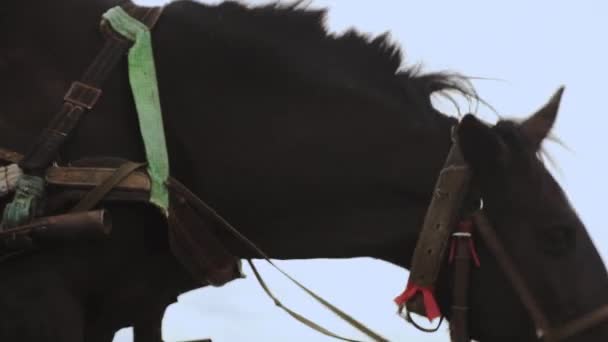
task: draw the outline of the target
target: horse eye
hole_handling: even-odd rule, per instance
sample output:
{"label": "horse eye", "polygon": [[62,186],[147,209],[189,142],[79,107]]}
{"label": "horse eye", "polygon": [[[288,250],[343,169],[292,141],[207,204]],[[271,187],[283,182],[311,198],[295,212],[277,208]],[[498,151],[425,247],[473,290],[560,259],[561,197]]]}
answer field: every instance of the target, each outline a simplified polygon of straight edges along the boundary
{"label": "horse eye", "polygon": [[552,226],[541,229],[537,235],[538,244],[542,252],[552,256],[563,256],[575,248],[575,230],[573,227],[566,225],[555,225],[557,226]]}

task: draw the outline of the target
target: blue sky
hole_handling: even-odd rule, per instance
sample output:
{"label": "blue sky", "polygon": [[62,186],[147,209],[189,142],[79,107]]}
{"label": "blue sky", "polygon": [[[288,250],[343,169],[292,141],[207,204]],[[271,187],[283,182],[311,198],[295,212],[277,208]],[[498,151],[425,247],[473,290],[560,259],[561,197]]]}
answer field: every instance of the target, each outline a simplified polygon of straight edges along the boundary
{"label": "blue sky", "polygon": [[[559,85],[566,85],[566,90],[554,133],[564,141],[571,151],[552,144],[546,146],[562,170],[555,173],[586,225],[604,259],[608,261],[608,231],[605,226],[605,214],[608,183],[605,179],[608,161],[604,148],[608,121],[606,98],[608,74],[608,51],[604,34],[608,31],[608,1],[533,1],[513,0],[506,2],[472,1],[418,1],[380,0],[376,1],[346,0],[312,0],[312,7],[329,7],[328,26],[338,32],[353,26],[364,32],[378,34],[390,30],[393,39],[401,44],[410,63],[422,62],[427,70],[453,70],[469,75],[498,79],[502,81],[474,81],[479,94],[494,106],[503,117],[521,117],[530,113],[544,103]],[[207,337],[212,337],[215,342],[254,341],[330,341],[289,318],[266,298],[247,269],[249,277],[219,288],[192,291],[179,297],[179,302],[169,308],[163,324],[165,340],[169,342]],[[393,341],[448,341],[446,328],[433,335],[419,333],[396,316],[392,298],[401,291],[407,278],[407,271],[368,258],[344,261],[326,260],[278,262],[295,276]],[[289,304],[337,331],[353,337],[362,338],[311,301],[267,267],[261,267],[273,289]],[[131,331],[123,330],[116,336],[115,342],[131,342]],[[496,117],[482,107],[479,114],[490,122]],[[138,0],[139,4],[158,4],[166,1]],[[243,1],[254,4],[268,1]]]}

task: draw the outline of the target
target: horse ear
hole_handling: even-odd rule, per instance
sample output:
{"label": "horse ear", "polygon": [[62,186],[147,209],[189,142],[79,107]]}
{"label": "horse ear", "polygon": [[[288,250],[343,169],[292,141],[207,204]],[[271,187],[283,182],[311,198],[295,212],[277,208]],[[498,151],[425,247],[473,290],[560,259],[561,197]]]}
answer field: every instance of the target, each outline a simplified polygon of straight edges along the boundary
{"label": "horse ear", "polygon": [[458,127],[457,133],[457,137],[464,159],[468,163],[476,170],[484,172],[492,169],[500,164],[500,161],[505,159],[506,149],[504,143],[496,133],[487,125],[471,114],[467,114],[461,121]]}
{"label": "horse ear", "polygon": [[556,119],[559,107],[564,90],[564,86],[561,86],[544,106],[523,122],[520,126],[524,134],[531,143],[534,149],[537,150],[540,148],[542,141],[546,138],[553,126]]}

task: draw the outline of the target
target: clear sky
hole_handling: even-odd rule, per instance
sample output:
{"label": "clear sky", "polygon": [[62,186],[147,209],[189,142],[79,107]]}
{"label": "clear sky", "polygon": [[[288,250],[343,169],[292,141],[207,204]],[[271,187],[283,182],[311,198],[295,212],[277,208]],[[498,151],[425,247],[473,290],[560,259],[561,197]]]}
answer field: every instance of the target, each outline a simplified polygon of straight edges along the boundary
{"label": "clear sky", "polygon": [[[329,7],[328,26],[338,32],[353,26],[364,32],[377,34],[390,31],[394,40],[402,44],[409,62],[423,62],[427,70],[447,69],[474,76],[499,79],[503,81],[476,81],[475,85],[480,95],[494,106],[502,116],[519,117],[529,114],[545,102],[558,86],[564,84],[566,89],[555,132],[572,151],[550,144],[546,147],[562,169],[555,173],[587,226],[604,259],[608,261],[608,232],[605,226],[608,189],[605,172],[608,168],[608,158],[605,152],[607,123],[606,94],[608,87],[608,52],[605,35],[608,30],[608,2],[604,1],[514,0],[506,2],[429,0],[412,2],[397,0],[312,0],[312,7]],[[209,337],[215,342],[266,341],[331,341],[288,317],[267,299],[254,280],[249,269],[244,269],[249,277],[218,288],[192,291],[179,297],[178,303],[169,308],[163,324],[164,337],[167,342]],[[392,341],[449,341],[446,328],[432,335],[419,333],[396,316],[392,298],[402,290],[407,278],[407,271],[368,258],[344,261],[326,260],[279,262],[291,273],[334,303],[368,324]],[[289,304],[341,333],[358,338],[363,338],[325,312],[267,267],[261,267],[273,289]],[[123,330],[116,335],[115,342],[131,342],[131,331]],[[489,122],[495,117],[482,107],[481,113]],[[139,4],[158,4],[166,1],[138,0]],[[243,2],[254,4],[268,2],[247,0]]]}

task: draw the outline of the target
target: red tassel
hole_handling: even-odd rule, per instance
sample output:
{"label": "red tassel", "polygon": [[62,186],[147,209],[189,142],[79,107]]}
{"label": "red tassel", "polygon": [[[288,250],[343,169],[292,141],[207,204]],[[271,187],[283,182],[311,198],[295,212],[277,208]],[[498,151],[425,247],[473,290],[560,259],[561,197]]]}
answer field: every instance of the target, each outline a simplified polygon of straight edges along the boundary
{"label": "red tassel", "polygon": [[455,256],[456,248],[456,241],[453,237],[450,242],[450,249],[448,263],[451,265]]}
{"label": "red tassel", "polygon": [[[476,267],[480,267],[480,260],[475,247],[472,237],[468,237],[468,242],[469,252],[471,256]],[[466,220],[459,223],[457,232],[464,233],[472,233],[473,228],[473,224],[471,220]],[[451,265],[455,256],[457,246],[455,238],[451,238],[450,249],[448,261]]]}
{"label": "red tassel", "polygon": [[394,299],[395,303],[401,308],[412,298],[419,292],[421,292],[423,296],[423,300],[427,318],[431,321],[436,318],[440,317],[441,313],[438,305],[434,297],[433,292],[430,288],[421,287],[410,282],[409,281],[407,286],[403,293]]}
{"label": "red tassel", "polygon": [[469,239],[469,247],[470,253],[473,259],[476,266],[477,267],[479,268],[480,266],[480,260],[475,247],[474,243],[472,239]]}

